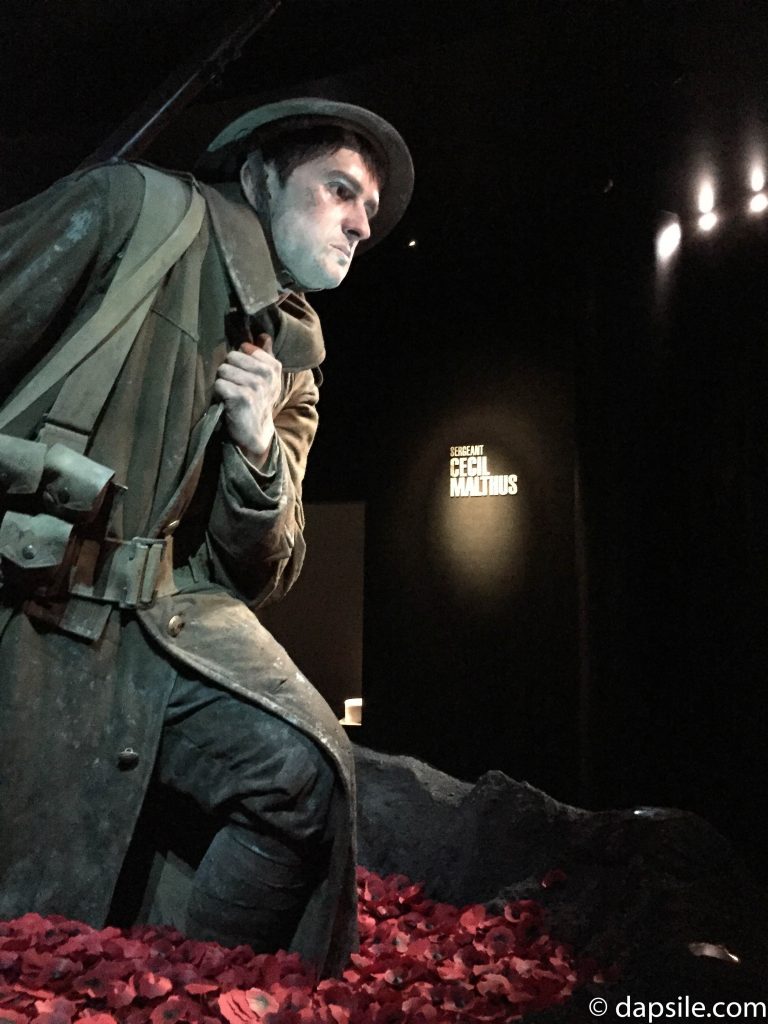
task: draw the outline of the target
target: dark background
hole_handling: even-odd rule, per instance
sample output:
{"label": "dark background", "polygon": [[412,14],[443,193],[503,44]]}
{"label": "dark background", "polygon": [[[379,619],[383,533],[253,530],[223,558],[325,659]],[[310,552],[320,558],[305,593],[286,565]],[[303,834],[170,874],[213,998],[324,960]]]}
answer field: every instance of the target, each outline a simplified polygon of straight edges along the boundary
{"label": "dark background", "polygon": [[[768,152],[768,11],[764,3],[590,2],[287,0],[221,76],[157,138],[145,155],[166,166],[189,167],[197,150],[235,113],[281,95],[316,93],[369,105],[396,124],[412,147],[418,178],[413,204],[397,231],[357,265],[340,292],[316,296],[329,346],[319,434],[305,488],[312,502],[367,502],[363,675],[366,710],[363,743],[420,757],[465,778],[496,767],[587,807],[669,803],[704,814],[756,861],[765,853],[765,622],[767,609],[766,222],[744,214],[750,161]],[[15,203],[78,165],[186,59],[214,44],[224,23],[252,6],[211,0],[6,2],[0,14],[0,205]],[[449,446],[486,443],[500,472],[517,472],[521,488],[515,497],[447,501]],[[683,245],[663,281],[656,271],[653,240],[667,210],[683,220]],[[703,171],[716,175],[721,224],[706,238],[695,231],[696,191]]]}

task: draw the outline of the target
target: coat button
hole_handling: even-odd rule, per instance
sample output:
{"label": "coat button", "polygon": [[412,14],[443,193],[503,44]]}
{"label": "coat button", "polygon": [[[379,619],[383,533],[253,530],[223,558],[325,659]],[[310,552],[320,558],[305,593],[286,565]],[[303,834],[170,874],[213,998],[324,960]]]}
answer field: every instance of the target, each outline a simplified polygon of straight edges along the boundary
{"label": "coat button", "polygon": [[34,559],[36,555],[36,550],[33,544],[28,544],[24,546],[21,552],[22,556],[25,560],[30,560]]}
{"label": "coat button", "polygon": [[177,614],[171,617],[168,622],[166,628],[167,633],[172,637],[177,637],[182,630],[185,624],[183,617]]}
{"label": "coat button", "polygon": [[118,754],[118,767],[122,770],[133,770],[138,764],[140,759],[138,754],[132,747],[127,747]]}

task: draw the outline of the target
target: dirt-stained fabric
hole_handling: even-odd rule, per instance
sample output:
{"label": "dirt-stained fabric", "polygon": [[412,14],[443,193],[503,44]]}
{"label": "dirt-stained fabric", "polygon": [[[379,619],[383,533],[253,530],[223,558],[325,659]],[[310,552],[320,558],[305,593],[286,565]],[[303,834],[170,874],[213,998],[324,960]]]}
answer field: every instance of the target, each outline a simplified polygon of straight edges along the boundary
{"label": "dirt-stained fabric", "polygon": [[[112,469],[127,489],[111,526],[120,539],[174,530],[177,591],[142,611],[113,611],[101,638],[92,643],[64,633],[15,607],[0,638],[0,918],[31,911],[63,913],[98,925],[103,922],[152,772],[165,704],[178,662],[293,724],[320,744],[338,769],[346,807],[334,810],[339,825],[330,872],[314,891],[291,946],[330,973],[341,969],[355,940],[353,767],[349,744],[332,711],[254,615],[255,608],[284,594],[298,575],[304,555],[301,482],[317,422],[318,369],[325,352],[317,317],[300,295],[279,303],[279,284],[258,218],[234,188],[206,194],[209,212],[193,245],[168,275],[140,331],[97,426],[89,456]],[[135,225],[144,195],[144,180],[134,165],[117,163],[74,175],[0,218],[0,399],[14,392],[99,306]],[[195,453],[195,429],[210,406],[216,370],[234,341],[227,338],[227,324],[243,311],[275,337],[274,354],[283,364],[283,390],[275,415],[277,444],[266,473],[253,472],[221,427],[208,445],[198,478],[172,510],[168,507]],[[34,438],[55,397],[54,388],[8,428],[12,436]],[[139,760],[120,755],[130,747]]]}

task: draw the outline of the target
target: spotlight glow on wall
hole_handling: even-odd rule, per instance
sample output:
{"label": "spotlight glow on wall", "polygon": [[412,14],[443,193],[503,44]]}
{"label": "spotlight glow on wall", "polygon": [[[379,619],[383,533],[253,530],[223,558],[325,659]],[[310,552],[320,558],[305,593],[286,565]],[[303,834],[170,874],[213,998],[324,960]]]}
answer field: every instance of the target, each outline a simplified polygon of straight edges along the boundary
{"label": "spotlight glow on wall", "polygon": [[752,168],[750,180],[752,191],[757,193],[761,192],[765,184],[765,172],[761,164],[755,164]]}
{"label": "spotlight glow on wall", "polygon": [[764,192],[759,192],[751,198],[749,205],[750,211],[754,213],[762,213],[768,206],[768,197]]}
{"label": "spotlight glow on wall", "polygon": [[656,239],[656,251],[657,259],[661,262],[667,262],[679,247],[682,236],[681,228],[679,222],[675,220],[662,228],[659,232]]}

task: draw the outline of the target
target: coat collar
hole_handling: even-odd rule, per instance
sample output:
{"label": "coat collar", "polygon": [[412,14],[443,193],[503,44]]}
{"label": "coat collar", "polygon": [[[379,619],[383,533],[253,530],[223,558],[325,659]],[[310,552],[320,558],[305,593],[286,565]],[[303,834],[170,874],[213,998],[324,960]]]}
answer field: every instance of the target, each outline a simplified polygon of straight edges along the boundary
{"label": "coat collar", "polygon": [[214,188],[203,185],[202,190],[207,202],[215,234],[231,280],[243,309],[250,315],[254,315],[266,307],[277,302],[281,294],[281,283],[275,271],[272,255],[260,221],[256,213],[243,197],[239,184],[227,181]]}
{"label": "coat collar", "polygon": [[318,366],[325,356],[324,342],[318,316],[300,293],[285,291],[291,285],[282,272],[276,272],[272,254],[260,221],[255,211],[245,199],[238,183],[226,182],[213,187],[199,184],[207,203],[214,232],[231,282],[243,310],[252,316],[271,306],[276,306],[280,325],[274,341],[274,352],[286,371],[296,371]]}

